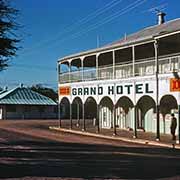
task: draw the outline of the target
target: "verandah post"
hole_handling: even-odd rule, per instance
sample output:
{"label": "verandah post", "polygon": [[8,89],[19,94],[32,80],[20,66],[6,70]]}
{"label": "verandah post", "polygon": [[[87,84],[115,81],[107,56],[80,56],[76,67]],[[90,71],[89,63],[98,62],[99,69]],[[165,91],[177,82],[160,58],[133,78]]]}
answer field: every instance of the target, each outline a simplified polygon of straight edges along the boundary
{"label": "verandah post", "polygon": [[82,131],[86,131],[85,116],[84,115],[84,102],[82,105],[82,115],[83,123],[83,127]]}
{"label": "verandah post", "polygon": [[60,102],[58,102],[58,115],[59,125],[59,129],[61,126],[61,115],[60,112],[61,114],[60,106]]}
{"label": "verandah post", "polygon": [[113,134],[114,136],[117,135],[116,126],[116,107],[117,106],[113,105],[113,114],[114,126],[114,130]]}
{"label": "verandah post", "polygon": [[134,109],[134,133],[133,138],[137,138],[137,106],[135,104]]}
{"label": "verandah post", "polygon": [[70,102],[70,129],[72,129],[72,104]]}
{"label": "verandah post", "polygon": [[97,104],[97,115],[96,119],[97,123],[97,133],[101,132],[100,131],[100,127],[99,116],[99,104]]}
{"label": "verandah post", "polygon": [[158,51],[159,45],[157,40],[156,39],[154,43],[155,57],[155,64],[156,70],[155,74],[156,84],[156,125],[157,127],[156,132],[156,140],[159,141],[160,139],[160,127],[159,112],[159,66]]}

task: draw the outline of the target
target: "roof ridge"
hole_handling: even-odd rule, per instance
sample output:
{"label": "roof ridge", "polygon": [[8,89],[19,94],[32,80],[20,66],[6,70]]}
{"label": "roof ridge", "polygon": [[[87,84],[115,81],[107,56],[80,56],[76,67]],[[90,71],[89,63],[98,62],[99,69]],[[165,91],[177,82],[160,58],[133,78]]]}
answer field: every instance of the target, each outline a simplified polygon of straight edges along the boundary
{"label": "roof ridge", "polygon": [[17,88],[14,88],[10,90],[3,92],[5,93],[0,94],[0,99],[2,99],[10,94],[14,91],[20,87],[15,87]]}
{"label": "roof ridge", "polygon": [[[130,38],[143,32],[150,30],[152,30],[159,27],[166,26],[171,23],[176,22],[174,21],[179,21],[180,19],[180,18],[175,18],[177,19],[174,19],[167,21],[162,24],[158,25],[160,24],[158,24],[146,27],[135,32],[128,35],[127,36],[125,41],[129,39],[127,38]],[[113,45],[118,44],[118,41],[120,44],[123,40],[124,41],[123,37],[118,40],[114,41],[111,43],[104,46],[105,47],[107,47]]]}
{"label": "roof ridge", "polygon": [[180,18],[175,18],[177,19],[172,19],[168,21],[165,21],[165,22],[161,24],[157,24],[150,26],[147,27],[142,29],[143,31],[143,29],[147,29],[158,26],[164,25],[170,23],[174,21],[180,20]]}
{"label": "roof ridge", "polygon": [[[94,48],[92,49],[86,50],[79,52],[66,56],[59,58],[58,57],[58,62],[64,61],[71,58],[71,59],[77,57],[85,55],[92,53],[99,52],[106,49],[112,48],[114,46],[120,46],[118,45],[124,46],[124,45],[137,42],[138,40],[143,41],[146,39],[150,39],[154,38],[150,35],[147,35],[142,38],[140,38],[128,41],[124,39],[123,40],[123,36],[118,39],[108,43],[98,48]],[[168,26],[167,28],[166,25],[167,26],[172,23],[177,21],[178,23],[179,24],[180,24],[180,18],[175,18],[177,19],[172,19],[164,22],[163,24],[159,25],[157,24],[145,27],[142,29],[140,29],[135,32],[131,33],[128,35],[127,35],[126,39],[134,36],[139,33],[144,31],[145,32],[149,30],[150,31],[154,29],[158,31],[158,26],[160,30],[162,26],[163,29],[164,25],[167,30]],[[180,30],[180,26],[172,28],[171,32],[172,31]]]}

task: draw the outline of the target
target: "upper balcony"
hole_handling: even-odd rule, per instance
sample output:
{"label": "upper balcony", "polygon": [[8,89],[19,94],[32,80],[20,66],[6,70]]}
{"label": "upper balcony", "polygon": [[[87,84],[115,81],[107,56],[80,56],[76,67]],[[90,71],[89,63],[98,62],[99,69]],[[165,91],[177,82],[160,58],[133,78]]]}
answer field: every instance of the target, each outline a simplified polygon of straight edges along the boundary
{"label": "upper balcony", "polygon": [[[154,75],[156,72],[156,52],[153,41],[125,47],[114,49],[107,51],[98,53],[90,54],[86,56],[80,57],[73,59],[69,59],[65,61],[59,63],[59,82],[60,84],[77,82],[99,80],[120,79],[138,76],[145,76]],[[159,73],[162,74],[171,73],[175,71],[180,73],[180,34],[173,35],[162,38],[158,41],[158,55]]]}

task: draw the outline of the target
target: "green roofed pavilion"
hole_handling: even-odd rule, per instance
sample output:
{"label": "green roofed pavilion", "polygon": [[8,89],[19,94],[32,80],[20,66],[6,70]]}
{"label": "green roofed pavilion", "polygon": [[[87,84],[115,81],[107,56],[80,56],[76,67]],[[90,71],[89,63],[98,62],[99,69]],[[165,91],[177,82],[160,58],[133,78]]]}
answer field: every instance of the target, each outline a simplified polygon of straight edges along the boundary
{"label": "green roofed pavilion", "polygon": [[15,88],[11,90],[5,90],[1,92],[0,93],[0,119],[44,119],[57,118],[57,103],[55,102],[51,99],[28,88],[21,86]]}
{"label": "green roofed pavilion", "polygon": [[5,93],[0,94],[0,104],[12,104],[31,105],[56,105],[56,104],[53,100],[48,97],[42,95],[38,93],[33,91],[29,88],[23,87],[18,87],[9,91],[3,92]]}

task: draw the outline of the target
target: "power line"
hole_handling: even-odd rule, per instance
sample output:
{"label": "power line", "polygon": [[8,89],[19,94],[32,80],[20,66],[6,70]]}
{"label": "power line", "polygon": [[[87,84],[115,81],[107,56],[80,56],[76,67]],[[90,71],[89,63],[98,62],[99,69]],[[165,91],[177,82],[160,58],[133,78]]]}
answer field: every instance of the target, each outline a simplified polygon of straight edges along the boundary
{"label": "power line", "polygon": [[[112,1],[108,3],[104,6],[83,18],[69,26],[65,27],[64,30],[59,33],[54,37],[48,40],[45,40],[41,42],[40,43],[35,45],[36,47],[29,48],[32,49],[36,48],[37,46],[41,46],[43,44],[49,44],[49,42],[56,40],[56,39],[61,37],[62,36],[64,35],[62,34],[68,33],[72,31],[76,28],[77,25],[78,27],[78,28],[91,20],[95,18],[99,15],[100,15],[108,10],[112,9],[115,6],[121,3],[124,0],[112,0]],[[27,50],[23,51],[26,52],[26,51]]]}
{"label": "power line", "polygon": [[161,11],[165,10],[168,5],[168,3],[164,3],[164,4],[159,5],[151,8],[143,12],[150,12],[157,13],[156,10],[160,10]]}
{"label": "power line", "polygon": [[[116,18],[128,12],[142,4],[146,1],[148,0],[138,0],[134,3],[132,3],[132,4],[125,8],[120,11],[119,11],[108,17],[104,19],[104,22],[98,23],[97,21],[97,23],[90,26],[89,26],[87,30],[84,30],[76,33],[70,36],[72,37],[69,38],[76,38],[82,35],[83,34],[84,34],[98,28],[99,27],[105,24],[110,22]],[[65,39],[61,40],[63,41],[67,40]],[[133,7],[132,5],[133,4]]]}
{"label": "power line", "polygon": [[76,38],[82,35],[83,34],[84,34],[98,28],[98,27],[103,25],[109,22],[110,22],[116,18],[126,13],[139,6],[147,1],[148,0],[136,0],[136,1],[130,4],[124,8],[117,12],[116,12],[109,16],[104,18],[104,19],[100,21],[102,22],[97,22],[78,32],[71,34],[71,35],[60,40],[58,39],[54,40],[53,43],[54,44],[58,42],[58,43],[63,42],[70,39]]}
{"label": "power line", "polygon": [[[75,25],[75,24],[79,26],[82,22],[83,24],[89,21],[90,20],[94,19],[94,18],[108,10],[117,5],[121,3],[123,0],[117,1],[118,0],[114,0],[112,1],[109,3],[108,3],[103,7],[99,9],[98,9],[94,12],[90,14],[84,18],[78,21],[77,22],[77,23],[72,24]],[[67,29],[69,29],[68,27]]]}
{"label": "power line", "polygon": [[82,35],[83,34],[84,34],[98,28],[98,27],[110,22],[116,18],[119,17],[124,14],[139,6],[148,0],[136,0],[136,1],[132,3],[126,7],[115,13],[103,19],[103,21],[101,21],[101,23],[98,22],[89,26],[86,28],[76,33],[72,34],[68,37],[63,38],[65,39],[59,40],[57,39],[54,43],[58,41],[58,43],[61,42],[63,42],[69,39],[76,38]]}

